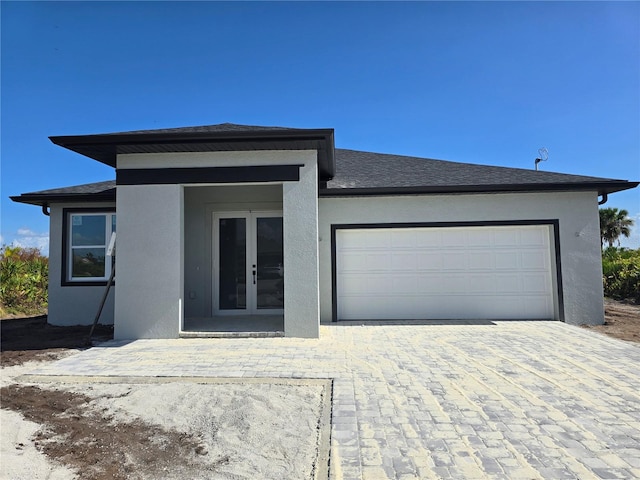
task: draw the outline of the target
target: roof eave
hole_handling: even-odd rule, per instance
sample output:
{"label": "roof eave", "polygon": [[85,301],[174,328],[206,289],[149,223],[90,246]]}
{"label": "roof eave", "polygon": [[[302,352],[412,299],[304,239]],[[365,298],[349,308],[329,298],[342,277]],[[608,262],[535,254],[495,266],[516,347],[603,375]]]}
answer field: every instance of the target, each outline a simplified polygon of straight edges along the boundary
{"label": "roof eave", "polygon": [[11,196],[9,197],[13,202],[42,206],[48,206],[55,203],[106,203],[115,202],[116,198],[115,191],[107,193],[79,194],[25,194],[17,196]]}
{"label": "roof eave", "polygon": [[[334,129],[315,129],[285,130],[279,130],[225,132],[221,133],[199,132],[150,133],[132,134],[106,134],[71,136],[54,136],[48,137],[53,143],[115,168],[118,146],[127,145],[168,145],[184,143],[192,144],[203,143],[215,144],[230,143],[238,144],[239,150],[264,150],[273,149],[276,142],[294,141],[299,142],[309,142],[305,149],[316,149],[318,153],[319,170],[323,178],[329,180],[335,176]],[[256,143],[260,144],[265,148],[257,148]],[[240,147],[244,142],[245,148]]]}
{"label": "roof eave", "polygon": [[442,194],[466,194],[526,192],[571,191],[597,191],[598,195],[609,194],[637,187],[640,182],[618,181],[610,182],[592,182],[545,184],[508,184],[486,185],[435,186],[360,188],[320,188],[319,197],[366,196],[409,195]]}

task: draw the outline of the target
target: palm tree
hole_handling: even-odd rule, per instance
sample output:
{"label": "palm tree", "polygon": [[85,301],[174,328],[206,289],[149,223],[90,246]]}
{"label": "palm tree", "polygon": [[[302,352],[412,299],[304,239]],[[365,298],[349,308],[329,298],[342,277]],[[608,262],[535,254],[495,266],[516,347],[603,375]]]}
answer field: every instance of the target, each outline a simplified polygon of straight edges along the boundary
{"label": "palm tree", "polygon": [[619,210],[616,208],[602,208],[599,210],[600,222],[600,233],[602,247],[607,242],[609,247],[612,247],[615,242],[620,243],[619,239],[621,236],[628,237],[630,236],[631,231],[630,227],[634,224],[633,220],[628,217],[628,211],[624,209]]}

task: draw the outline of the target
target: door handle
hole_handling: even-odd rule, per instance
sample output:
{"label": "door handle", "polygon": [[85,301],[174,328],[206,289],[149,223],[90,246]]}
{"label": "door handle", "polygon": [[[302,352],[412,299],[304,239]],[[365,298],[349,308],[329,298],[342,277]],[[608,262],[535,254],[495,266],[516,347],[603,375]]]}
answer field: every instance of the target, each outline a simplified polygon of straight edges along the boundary
{"label": "door handle", "polygon": [[253,283],[255,286],[256,282],[256,270],[252,270],[253,278]]}

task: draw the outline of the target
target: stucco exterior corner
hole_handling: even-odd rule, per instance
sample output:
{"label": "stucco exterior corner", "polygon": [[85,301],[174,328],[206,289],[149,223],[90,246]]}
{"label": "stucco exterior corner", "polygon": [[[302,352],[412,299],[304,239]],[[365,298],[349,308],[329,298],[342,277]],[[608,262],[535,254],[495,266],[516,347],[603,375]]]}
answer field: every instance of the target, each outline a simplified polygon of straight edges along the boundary
{"label": "stucco exterior corner", "polygon": [[158,338],[178,338],[183,308],[183,188],[179,185],[142,185],[138,186],[119,186],[117,194],[118,230],[116,280],[115,339]]}
{"label": "stucco exterior corner", "polygon": [[283,228],[285,277],[285,308],[284,321],[285,337],[318,338],[320,318],[319,311],[319,267],[318,244],[318,174],[315,151],[303,153],[305,165],[301,168],[299,182],[283,183]]}

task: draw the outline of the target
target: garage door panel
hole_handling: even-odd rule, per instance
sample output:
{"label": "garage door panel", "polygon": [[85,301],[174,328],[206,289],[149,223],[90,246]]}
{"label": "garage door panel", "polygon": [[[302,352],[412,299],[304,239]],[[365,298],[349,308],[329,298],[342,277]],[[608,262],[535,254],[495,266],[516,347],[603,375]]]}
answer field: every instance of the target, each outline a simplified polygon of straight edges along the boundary
{"label": "garage door panel", "polygon": [[[404,295],[419,295],[422,290],[420,284],[420,276],[416,275],[406,275],[402,275],[394,276],[393,281],[392,290],[390,291],[397,292],[403,292]],[[393,298],[397,297],[397,294],[392,297]]]}
{"label": "garage door panel", "polygon": [[412,271],[417,269],[416,261],[416,254],[411,251],[407,251],[403,252],[395,252],[392,254],[391,265],[393,272],[399,272]]}
{"label": "garage door panel", "polygon": [[534,227],[534,228],[521,229],[519,232],[519,246],[536,246],[545,247],[548,243],[548,231],[540,229]]}
{"label": "garage door panel", "polygon": [[450,276],[445,278],[439,278],[435,276],[430,276],[422,275],[417,278],[415,291],[422,295],[442,295],[447,293],[456,291],[460,280]]}
{"label": "garage door panel", "polygon": [[547,271],[548,270],[549,262],[549,258],[548,253],[540,250],[534,251],[526,251],[521,254],[521,266],[523,269]]}
{"label": "garage door panel", "polygon": [[423,248],[438,248],[442,243],[441,235],[441,231],[434,229],[415,229],[415,233],[414,237],[417,245]]}
{"label": "garage door panel", "polygon": [[391,268],[391,254],[387,252],[371,252],[367,253],[363,252],[352,252],[354,253],[340,255],[340,261],[343,262],[344,267],[343,272],[350,272],[354,273],[376,271],[389,271]]}
{"label": "garage door panel", "polygon": [[464,229],[464,234],[466,237],[466,241],[463,246],[475,245],[479,246],[486,245],[493,245],[495,237],[493,231],[489,229],[481,228],[475,228],[473,229]]}
{"label": "garage door panel", "polygon": [[441,253],[443,258],[443,271],[453,271],[457,270],[462,271],[467,271],[468,265],[467,259],[466,255],[464,251],[456,252],[445,252],[447,251]]}
{"label": "garage door panel", "polygon": [[392,232],[391,237],[391,246],[394,248],[413,248],[419,245],[418,243],[414,229],[406,229],[406,231],[396,231]]}
{"label": "garage door panel", "polygon": [[512,250],[508,250],[506,251],[502,251],[495,256],[495,268],[498,270],[505,270],[518,269],[520,265],[520,255],[518,251]]}
{"label": "garage door panel", "polygon": [[416,266],[418,270],[441,271],[443,267],[444,260],[442,254],[438,252],[431,251],[431,252],[420,251],[415,254],[414,258]]}
{"label": "garage door panel", "polygon": [[515,294],[519,293],[523,291],[522,280],[518,275],[506,274],[501,274],[494,276],[493,280],[495,287],[496,292],[502,292],[504,295],[509,294]]}
{"label": "garage door panel", "polygon": [[492,251],[483,251],[479,252],[472,252],[468,253],[469,269],[472,270],[493,270],[495,263],[494,259],[495,255]]}
{"label": "garage door panel", "polygon": [[[387,248],[391,247],[391,232],[387,230],[380,230],[367,237],[360,245],[360,247]],[[353,241],[358,241],[357,235]]]}
{"label": "garage door panel", "polygon": [[441,245],[446,244],[452,247],[462,247],[466,244],[466,240],[465,235],[455,231],[451,229],[442,229],[441,232]]}
{"label": "garage door panel", "polygon": [[536,226],[370,229],[337,230],[336,251],[337,311],[339,319],[458,319],[554,318],[554,301],[548,225]]}
{"label": "garage door panel", "polygon": [[516,247],[520,246],[520,233],[516,230],[504,230],[498,234],[494,234],[493,241],[493,246],[506,247],[510,247],[508,246]]}
{"label": "garage door panel", "polygon": [[369,291],[367,283],[368,274],[350,274],[347,281],[345,276],[338,277],[338,283],[342,283],[342,294],[345,298],[347,297],[356,295],[363,296],[367,295]]}
{"label": "garage door panel", "polygon": [[388,252],[374,252],[376,253],[371,253],[366,256],[368,267],[368,271],[378,272],[383,271],[387,271],[391,270],[391,254]]}
{"label": "garage door panel", "polygon": [[494,294],[496,290],[492,275],[487,274],[471,274],[465,277],[464,291],[459,293],[466,293],[471,295],[478,294]]}
{"label": "garage door panel", "polygon": [[367,285],[368,293],[378,296],[385,296],[387,292],[392,291],[394,282],[393,276],[387,275],[382,275],[379,274],[375,275],[371,275],[364,280]]}
{"label": "garage door panel", "polygon": [[343,252],[345,253],[340,254],[338,261],[341,266],[342,271],[346,273],[353,272],[366,271],[368,263],[367,262],[367,255],[364,253],[349,253]]}
{"label": "garage door panel", "polygon": [[526,292],[530,295],[539,294],[548,294],[551,292],[550,285],[547,284],[546,279],[544,273],[539,274],[531,274],[523,275],[521,280],[522,282],[522,293]]}

